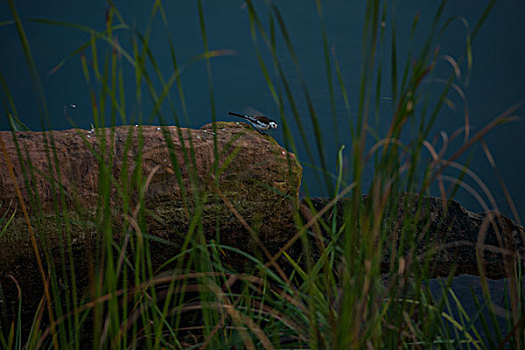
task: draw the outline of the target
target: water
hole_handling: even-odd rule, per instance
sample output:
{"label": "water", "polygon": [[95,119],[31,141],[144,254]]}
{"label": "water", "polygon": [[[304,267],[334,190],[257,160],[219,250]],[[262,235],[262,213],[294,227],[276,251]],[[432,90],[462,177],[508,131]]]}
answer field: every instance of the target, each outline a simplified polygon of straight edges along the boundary
{"label": "water", "polygon": [[[502,112],[525,97],[525,46],[525,33],[520,23],[525,7],[520,0],[506,0],[497,3],[473,44],[474,63],[469,85],[465,85],[466,70],[464,66],[461,87],[466,94],[472,131],[477,131]],[[210,49],[232,49],[236,55],[214,58],[211,63],[215,96],[217,120],[230,120],[227,111],[243,112],[245,106],[252,106],[278,119],[278,111],[269,92],[258,64],[253,47],[246,8],[241,1],[204,1],[204,11]],[[48,128],[63,129],[73,126],[64,115],[64,106],[77,127],[90,128],[92,115],[87,85],[83,76],[78,55],[71,59],[55,73],[48,74],[61,60],[89,39],[89,35],[79,30],[26,22],[25,26],[41,78],[49,112]],[[323,128],[325,155],[333,172],[337,151],[343,143],[350,152],[348,124],[341,93],[336,86],[339,138],[335,140],[330,113],[330,101],[326,81],[321,32],[315,2],[296,1],[279,2],[279,8],[285,20]],[[365,9],[361,2],[334,1],[324,3],[324,14],[329,39],[340,63],[354,113],[358,97],[361,59],[361,32]],[[173,38],[178,62],[184,64],[203,51],[196,2],[166,2],[165,7],[169,25],[167,31],[158,17],[154,22],[150,43],[160,69],[166,77],[172,72],[167,36]],[[19,118],[33,130],[41,130],[43,126],[32,83],[14,25],[0,27],[0,69],[12,94]],[[525,123],[519,122],[498,127],[485,138],[504,180],[508,187],[522,217],[525,212],[525,188],[522,177],[525,161]],[[44,18],[77,23],[99,29],[104,27],[106,5],[103,1],[92,3],[77,1],[73,6],[68,2],[45,2],[28,0],[16,5],[22,19]],[[181,121],[182,126],[197,128],[212,120],[205,63],[201,61],[187,66],[182,76],[190,119]],[[422,4],[415,8],[410,1],[400,1],[396,8],[399,60],[404,63],[410,46],[409,33],[413,17],[419,13],[420,22],[415,41],[415,47],[424,39],[436,8],[434,3]],[[295,69],[281,40],[278,44],[280,54],[303,119],[307,136],[313,149],[314,132]],[[507,215],[512,215],[497,180],[480,147],[476,147],[471,167],[488,185],[493,192],[500,210]],[[464,54],[466,31],[461,21],[455,21],[449,27],[440,43],[440,53],[459,58]],[[150,10],[149,3],[138,1],[117,1],[116,5],[127,21],[142,32],[147,26]],[[458,108],[443,110],[434,131],[444,130],[450,134],[464,124],[463,101],[452,93],[451,98]],[[455,15],[463,16],[472,29],[484,8],[466,1],[455,1],[447,5],[444,18]],[[392,110],[388,89],[383,89],[381,101],[381,113],[374,127],[381,135],[390,121]],[[135,123],[140,107],[134,103],[133,71],[128,67],[124,72],[125,80],[130,82],[128,90],[128,123]],[[303,188],[313,195],[326,195],[313,168],[306,166]],[[478,211],[483,209],[471,195],[464,191],[457,196],[466,208]],[[305,164],[311,164],[294,123],[293,137],[298,143],[298,154]],[[385,57],[384,86],[389,87],[389,45],[378,56]],[[442,77],[447,77],[451,66],[442,59],[436,68]],[[129,50],[129,33],[118,31],[119,42]],[[0,21],[10,17],[6,2],[0,5]],[[0,130],[8,129],[7,118],[0,118]],[[263,49],[263,56],[271,71],[271,57]],[[425,87],[438,93],[439,84],[434,82]],[[283,136],[279,131],[271,134],[283,145]],[[146,97],[142,109],[148,115],[150,105]],[[524,108],[520,107],[515,114],[523,116]],[[173,119],[166,113],[167,123],[174,123]],[[260,12],[263,25],[268,21]],[[293,119],[287,108],[289,122]],[[178,105],[175,109],[182,115]]]}
{"label": "water", "polygon": [[[473,66],[468,87],[464,84],[466,72],[463,65],[461,89],[466,93],[472,132],[476,132],[505,110],[525,97],[525,32],[521,23],[525,10],[525,2],[518,0],[498,1],[473,44]],[[240,0],[204,1],[205,19],[210,49],[231,49],[236,55],[215,58],[211,61],[217,120],[234,120],[227,112],[242,112],[246,106],[253,106],[279,121],[279,114],[262,75],[253,47],[246,8]],[[60,61],[89,39],[89,34],[74,29],[24,22],[42,82],[49,114],[47,128],[62,129],[73,127],[64,114],[71,117],[78,127],[90,129],[92,118],[88,87],[83,76],[79,57],[75,56],[53,74],[48,74]],[[321,123],[326,156],[333,172],[338,148],[343,144],[350,150],[351,146],[342,96],[336,86],[339,140],[335,138],[330,112],[330,97],[328,93],[319,21],[314,1],[291,0],[278,2],[286,23]],[[361,61],[361,38],[364,14],[363,1],[331,0],[324,3],[324,12],[329,40],[340,62],[354,116],[358,97]],[[203,51],[196,1],[167,1],[165,5],[169,26],[167,31],[158,17],[154,22],[150,44],[160,69],[166,77],[172,72],[167,36],[173,38],[178,62],[185,65]],[[41,130],[43,125],[32,82],[14,25],[0,27],[0,70],[11,92],[19,118],[33,130]],[[525,122],[502,125],[485,137],[503,179],[507,185],[521,217],[525,217],[525,188],[523,181],[525,162]],[[23,19],[44,18],[76,23],[102,30],[104,26],[106,2],[66,1],[45,2],[34,0],[17,1],[17,9]],[[212,121],[207,73],[204,61],[188,64],[182,76],[183,85],[190,118],[181,122],[182,126],[197,128]],[[404,62],[410,47],[409,34],[413,17],[420,12],[419,31],[415,38],[416,46],[424,39],[436,8],[434,1],[416,5],[410,1],[398,1],[397,8],[399,61]],[[305,125],[305,132],[313,150],[314,130],[308,119],[308,111],[293,64],[288,55],[284,44],[281,40],[277,47]],[[512,216],[497,180],[480,147],[476,147],[471,163],[471,169],[482,178],[493,192],[500,210],[506,215]],[[460,21],[452,23],[439,43],[441,53],[459,58],[464,54],[466,29]],[[145,30],[150,10],[148,1],[114,1],[128,22],[141,31]],[[449,135],[464,124],[462,100],[457,96],[451,95],[457,111],[446,109],[441,113],[434,131],[445,130]],[[446,8],[444,18],[455,15],[464,16],[472,29],[484,7],[471,1],[451,1]],[[135,123],[140,109],[147,113],[151,107],[146,98],[142,107],[134,102],[133,70],[127,67],[123,77],[130,83],[126,90],[128,123]],[[389,92],[385,89],[381,99],[381,112],[375,128],[383,136],[390,122],[392,111]],[[314,195],[326,195],[312,167],[307,165],[304,170],[303,189]],[[464,191],[457,194],[461,204],[474,211],[483,209],[470,194]],[[298,143],[298,157],[308,163],[305,148],[287,107],[295,139]],[[378,55],[385,58],[384,87],[389,86],[388,46]],[[471,294],[457,292],[469,286],[471,281],[455,280],[453,286],[459,296]],[[446,61],[441,60],[436,69],[445,79],[451,70]],[[0,2],[0,22],[11,18],[6,2]],[[129,48],[129,33],[120,30],[118,40],[124,47]],[[8,124],[3,112],[0,121],[0,130],[8,130]],[[282,129],[270,133],[283,145]],[[272,67],[269,53],[263,50],[263,58],[271,71]],[[438,92],[439,84],[430,82],[425,88]],[[525,115],[525,107],[519,107],[514,115]],[[5,105],[6,99],[2,89],[1,102]],[[177,105],[176,110],[182,118],[182,109]],[[267,26],[267,18],[262,16],[263,23]],[[175,122],[166,114],[168,123]],[[173,89],[172,96],[176,100],[176,93]]]}
{"label": "water", "polygon": [[[504,310],[509,310],[510,297],[508,291],[507,280],[503,279],[495,280],[487,279],[487,285],[493,307],[496,311],[494,318],[497,325],[494,324],[489,312],[489,304],[482,288],[480,278],[476,276],[468,275],[462,275],[453,278],[450,285],[450,290],[452,290],[454,297],[445,287],[447,284],[447,279],[443,278],[438,278],[427,281],[426,283],[436,301],[442,300],[444,294],[447,295],[447,299],[450,307],[445,306],[443,312],[451,316],[454,320],[459,321],[461,320],[464,325],[471,324],[472,328],[468,330],[469,334],[474,335],[473,329],[477,329],[483,341],[488,344],[487,341],[490,336],[497,343],[507,335],[509,331],[510,317]],[[456,340],[465,340],[465,335],[451,324],[449,324],[450,335],[456,334]],[[466,312],[467,321],[464,314],[459,311],[458,303]],[[496,334],[499,328],[502,337],[499,340]],[[488,329],[485,330],[483,326],[482,317],[484,320]],[[479,309],[476,305],[475,298],[481,307]],[[458,348],[470,348],[466,346]]]}

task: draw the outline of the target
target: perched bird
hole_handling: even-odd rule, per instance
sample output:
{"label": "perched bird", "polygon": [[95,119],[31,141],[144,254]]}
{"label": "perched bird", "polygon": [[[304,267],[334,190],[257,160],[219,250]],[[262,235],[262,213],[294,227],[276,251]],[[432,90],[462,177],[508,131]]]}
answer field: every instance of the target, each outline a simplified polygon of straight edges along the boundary
{"label": "perched bird", "polygon": [[231,115],[236,116],[244,119],[250,122],[255,129],[262,134],[264,134],[263,130],[265,130],[277,128],[278,125],[277,125],[276,121],[272,120],[265,116],[257,116],[243,115],[231,112],[228,113]]}

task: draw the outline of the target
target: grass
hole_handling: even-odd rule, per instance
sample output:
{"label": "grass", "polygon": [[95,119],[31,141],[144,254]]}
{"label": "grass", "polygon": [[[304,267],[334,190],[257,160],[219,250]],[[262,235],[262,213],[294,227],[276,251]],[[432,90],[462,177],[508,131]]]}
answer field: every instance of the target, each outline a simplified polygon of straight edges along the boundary
{"label": "grass", "polygon": [[[338,129],[337,136],[352,146],[338,150],[335,173],[329,170],[319,118],[284,19],[275,2],[246,3],[253,43],[259,66],[281,118],[285,148],[298,153],[297,141],[292,138],[291,127],[296,127],[305,146],[304,163],[321,164],[316,181],[331,194],[329,203],[317,210],[305,184],[303,206],[295,205],[295,230],[283,247],[273,253],[261,246],[261,254],[250,253],[220,240],[220,232],[211,240],[204,230],[207,204],[215,200],[236,216],[254,238],[258,234],[236,210],[241,204],[229,202],[221,191],[202,192],[197,174],[194,143],[183,144],[183,160],[177,158],[171,134],[162,129],[172,168],[182,191],[179,215],[187,217],[188,225],[174,253],[158,267],[154,261],[156,247],[174,244],[155,236],[146,199],[150,174],[143,174],[141,159],[130,159],[127,152],[133,145],[132,130],[126,135],[122,169],[137,164],[130,177],[114,178],[110,166],[116,156],[102,139],[115,140],[115,125],[129,123],[129,99],[124,92],[125,85],[135,85],[134,101],[141,107],[147,98],[153,106],[148,113],[137,112],[133,119],[146,123],[156,120],[161,126],[173,119],[178,127],[190,121],[181,77],[188,64],[206,64],[212,120],[216,121],[211,59],[233,53],[226,50],[209,50],[203,3],[198,1],[198,15],[204,52],[183,66],[177,60],[172,39],[168,38],[173,74],[164,78],[149,45],[152,21],[159,18],[168,27],[162,1],[153,2],[148,29],[142,34],[126,23],[117,8],[109,1],[105,28],[100,31],[74,24],[39,18],[31,21],[89,33],[90,38],[54,69],[58,69],[73,57],[78,57],[91,95],[94,133],[101,147],[92,150],[100,168],[97,203],[93,211],[77,205],[71,212],[67,192],[54,178],[61,178],[52,133],[44,132],[43,144],[46,148],[54,196],[52,213],[45,214],[33,185],[37,172],[21,145],[17,149],[29,198],[26,203],[19,192],[17,212],[22,211],[44,288],[40,301],[27,316],[22,307],[26,291],[20,289],[16,276],[7,276],[18,292],[17,306],[3,315],[0,342],[5,349],[158,348],[438,348],[522,348],[524,339],[521,262],[516,254],[507,259],[508,298],[503,309],[493,304],[481,264],[479,269],[485,300],[472,296],[479,308],[473,315],[466,312],[451,288],[453,273],[444,281],[441,298],[432,295],[427,288],[435,250],[431,249],[418,261],[418,248],[428,237],[429,214],[422,197],[437,188],[446,206],[460,186],[469,189],[466,179],[473,179],[485,191],[477,197],[492,197],[477,175],[458,162],[497,125],[513,120],[514,106],[472,136],[466,113],[464,129],[439,143],[430,142],[432,128],[457,85],[455,72],[446,78],[438,98],[429,97],[421,84],[438,81],[434,68],[441,57],[435,43],[453,20],[442,19],[446,0],[440,3],[424,45],[410,53],[406,62],[400,62],[396,21],[387,2],[367,1],[362,42],[362,66],[355,116],[335,52],[330,50],[321,1],[315,1],[320,20],[332,123],[337,128],[336,93],[342,94],[349,124]],[[15,25],[41,105],[43,130],[50,124],[42,88],[27,36],[12,0],[8,1],[14,19],[1,25]],[[385,136],[374,131],[371,119],[379,115],[379,97],[383,88],[385,59],[389,59],[393,113]],[[88,276],[78,275],[72,241],[78,232],[93,232],[92,251],[86,254]],[[491,1],[472,31],[468,33],[464,58],[446,58],[454,67],[473,66],[471,44],[495,1]],[[21,226],[12,208],[2,208],[0,238],[9,239],[10,229]],[[18,118],[8,87],[4,85],[6,115],[10,116],[13,132],[26,126]],[[34,236],[52,226],[58,227],[60,248],[58,260],[44,236]],[[217,180],[226,167],[218,164],[217,125],[213,125],[215,163],[209,181],[219,188]],[[283,42],[296,72],[283,70],[283,53],[277,53],[277,42]],[[234,269],[224,257],[228,254],[243,257],[243,269]],[[447,158],[443,150],[462,134],[464,142]],[[121,45],[115,38],[118,31],[130,32],[130,45]],[[124,64],[133,68],[134,82],[124,81]],[[299,114],[299,93],[306,103],[308,115]],[[496,319],[503,312],[509,325],[503,330]],[[300,92],[291,89],[291,75],[300,82]],[[190,187],[184,186],[181,163],[185,165]],[[374,167],[370,183],[365,182],[368,166]],[[381,272],[387,251],[389,274]],[[389,15],[391,41],[383,24]],[[418,17],[412,23],[412,37],[418,30]],[[459,176],[448,175],[449,168],[459,168]],[[389,50],[390,57],[378,57],[379,50]],[[306,134],[305,123],[312,125],[313,136]],[[2,138],[2,159],[9,163]],[[144,144],[139,124],[138,148]],[[485,246],[475,247],[480,260]],[[117,205],[111,200],[113,189],[117,194]],[[113,221],[116,216],[124,218],[119,226]],[[421,196],[398,196],[407,191]],[[176,106],[182,106],[182,117],[176,113]],[[183,129],[177,128],[178,138],[183,138]],[[17,187],[19,178],[9,175]],[[262,58],[269,52],[270,63]],[[294,247],[304,254],[293,254]]]}

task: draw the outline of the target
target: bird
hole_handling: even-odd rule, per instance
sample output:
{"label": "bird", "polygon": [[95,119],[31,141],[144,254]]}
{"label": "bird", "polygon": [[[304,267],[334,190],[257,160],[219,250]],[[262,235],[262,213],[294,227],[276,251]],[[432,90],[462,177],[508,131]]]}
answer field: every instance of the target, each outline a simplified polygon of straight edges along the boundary
{"label": "bird", "polygon": [[231,112],[228,113],[231,115],[236,116],[244,119],[250,122],[252,125],[259,133],[264,134],[263,130],[274,129],[278,127],[277,122],[265,116],[249,115],[243,115]]}

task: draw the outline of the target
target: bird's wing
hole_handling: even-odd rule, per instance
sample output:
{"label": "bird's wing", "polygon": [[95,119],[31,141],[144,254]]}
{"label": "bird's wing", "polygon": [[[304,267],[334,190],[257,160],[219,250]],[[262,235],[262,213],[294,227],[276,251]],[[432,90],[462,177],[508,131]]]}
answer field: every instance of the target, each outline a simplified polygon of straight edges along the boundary
{"label": "bird's wing", "polygon": [[266,113],[264,113],[259,110],[258,110],[251,106],[246,106],[244,109],[244,114],[247,115],[263,115]]}
{"label": "bird's wing", "polygon": [[255,116],[255,120],[256,119],[261,122],[265,124],[267,124],[271,121],[270,120],[268,117],[264,116]]}

